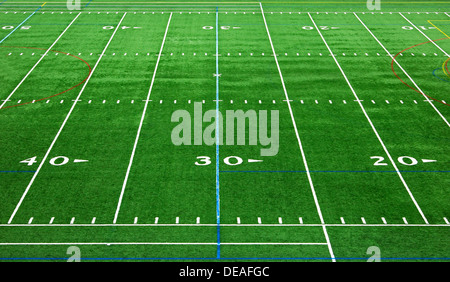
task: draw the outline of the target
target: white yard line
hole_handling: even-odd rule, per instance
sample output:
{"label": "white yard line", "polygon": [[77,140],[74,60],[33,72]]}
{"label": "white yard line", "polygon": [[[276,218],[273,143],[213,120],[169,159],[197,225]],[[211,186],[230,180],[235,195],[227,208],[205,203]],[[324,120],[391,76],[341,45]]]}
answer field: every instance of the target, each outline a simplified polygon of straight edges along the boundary
{"label": "white yard line", "polygon": [[446,52],[439,46],[438,46],[436,42],[435,42],[431,39],[422,31],[407,18],[401,13],[399,13],[403,18],[417,30],[433,44],[448,57],[450,57],[450,55]]}
{"label": "white yard line", "polygon": [[122,201],[125,190],[134,158],[136,151],[143,124],[150,99],[150,97],[154,83],[157,71],[164,45],[168,31],[172,16],[171,12],[169,18],[166,28],[165,32],[160,49],[155,67],[152,78],[150,86],[143,111],[140,122],[135,140],[130,159],[122,187],[117,206],[114,218],[113,223],[116,223],[119,214]]}
{"label": "white yard line", "polygon": [[423,96],[448,126],[450,127],[450,123],[447,120],[442,114],[436,107],[433,103],[424,93],[419,87],[409,74],[406,71],[392,55],[386,48],[365,24],[356,14],[357,13],[353,13],[355,16],[366,29],[378,43],[385,51],[402,71],[414,85],[422,94]]}
{"label": "white yard line", "polygon": [[316,24],[311,15],[312,14],[308,14],[312,22],[319,34],[327,48],[333,58],[341,73],[345,79],[354,96],[367,120],[380,143],[393,166],[410,197],[426,224],[428,224],[428,221],[414,197],[402,175],[385,145],[375,127],[356,93],[348,79],[346,75],[326,41]]}
{"label": "white yard line", "polygon": [[10,99],[17,90],[32,72],[43,59],[44,59],[54,46],[65,33],[75,21],[81,14],[81,11],[72,21],[66,28],[53,43],[46,51],[41,57],[30,70],[9,95],[0,106],[0,109],[4,107],[4,106]]}
{"label": "white yard line", "polygon": [[47,151],[40,164],[29,183],[21,198],[20,199],[8,221],[8,224],[10,224],[14,218],[14,217],[21,205],[31,187],[40,171],[47,159],[52,149],[60,135],[68,120],[71,115],[85,88],[90,80],[92,76],[103,56],[105,52],[112,40],[120,26],[127,13],[124,13],[121,19],[101,54],[88,78],[84,84],[67,115],[60,128]]}
{"label": "white yard line", "polygon": [[[325,224],[320,207],[314,187],[308,165],[306,159],[305,153],[303,149],[302,143],[298,132],[295,120],[291,106],[290,101],[284,81],[283,77],[277,58],[276,54],[270,34],[266,20],[261,2],[259,3],[260,7],[265,26],[270,43],[279,74],[284,92],[285,94],[286,102],[288,106],[295,133],[297,139],[303,162],[306,172],[307,176],[313,196],[319,218],[321,223]],[[333,262],[336,262],[335,258],[329,238],[327,231],[325,226],[323,226],[323,230],[326,240],[331,258]]]}

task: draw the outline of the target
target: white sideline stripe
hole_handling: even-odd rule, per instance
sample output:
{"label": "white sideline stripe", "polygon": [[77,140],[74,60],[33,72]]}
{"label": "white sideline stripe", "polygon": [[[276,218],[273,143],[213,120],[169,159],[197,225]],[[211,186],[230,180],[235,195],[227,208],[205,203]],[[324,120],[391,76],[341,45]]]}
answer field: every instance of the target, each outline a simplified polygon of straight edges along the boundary
{"label": "white sideline stripe", "polygon": [[[424,221],[428,224],[428,221],[419,206],[411,192],[408,186],[398,168],[389,152],[377,131],[361,102],[352,86],[342,68],[337,60],[335,56],[332,56],[341,73],[345,79],[348,85],[356,99],[362,111],[379,141],[389,159],[398,175],[400,179],[407,191],[411,199],[421,215]],[[333,54],[330,48],[322,34],[318,28],[315,22],[310,14],[308,13],[309,16],[320,36],[331,54]]]}
{"label": "white sideline stripe", "polygon": [[96,63],[91,73],[84,84],[67,115],[55,137],[46,153],[29,183],[27,187],[7,223],[11,223],[14,217],[22,203],[33,183],[47,159],[53,147],[66,124],[76,105],[83,92],[99,63],[109,45],[117,31],[120,25],[127,13],[124,14],[113,33],[103,51]]}
{"label": "white sideline stripe", "polygon": [[164,45],[172,16],[171,12],[169,18],[166,28],[165,32],[160,49],[155,67],[152,78],[150,86],[143,111],[140,122],[135,140],[130,159],[123,184],[118,203],[114,218],[113,223],[116,223],[120,209],[128,179],[136,150],[144,120],[145,116],[148,106],[149,102],[157,71]]}
{"label": "white sideline stripe", "polygon": [[[234,227],[319,227],[323,226],[338,227],[449,227],[450,223],[436,224],[386,224],[347,224],[337,223],[335,224],[267,224],[221,224],[221,226]],[[162,227],[216,227],[218,224],[160,224],[156,223],[152,224],[111,224],[95,224],[95,222],[90,224],[22,224],[0,224],[0,227],[100,227],[98,228],[105,227]]]}
{"label": "white sideline stripe", "polygon": [[[298,143],[301,153],[307,176],[313,196],[316,207],[321,223],[324,224],[324,220],[322,214],[315,191],[308,165],[306,159],[305,153],[303,149],[302,143],[298,132],[295,120],[291,106],[290,101],[284,81],[280,67],[277,58],[276,54],[270,34],[266,20],[261,2],[259,4],[267,33],[277,67],[280,77],[286,100],[295,132]],[[335,258],[329,238],[327,231],[325,226],[323,226],[323,230],[326,240],[331,258],[333,262],[336,262]]]}
{"label": "white sideline stripe", "polygon": [[431,105],[438,114],[444,121],[447,124],[450,128],[450,124],[447,120],[440,112],[432,102],[424,93],[402,66],[399,63],[385,47],[371,31],[365,24],[356,14],[357,13],[353,13],[355,16],[366,29],[378,43],[386,52],[396,64],[409,79],[414,85],[422,94],[425,98],[427,102]]}
{"label": "white sideline stripe", "polygon": [[398,13],[407,21],[417,30],[433,44],[440,50],[448,57],[450,57],[448,53],[444,51],[441,47],[437,45],[437,43],[433,41],[422,31],[407,18],[402,13]]}
{"label": "white sideline stripe", "polygon": [[[43,242],[39,242],[33,243],[34,242],[26,243],[16,242],[18,243],[0,243],[1,246],[28,245],[35,245],[33,246],[40,245],[217,245],[217,242],[213,243],[203,242],[107,242],[109,243],[103,242],[51,242],[47,243]],[[327,245],[327,243],[318,243],[288,242],[284,243],[280,242],[276,242],[260,243],[256,242],[240,243],[241,242],[233,243],[222,243],[221,241],[221,245]]]}
{"label": "white sideline stripe", "polygon": [[0,106],[0,110],[7,102],[7,100],[11,100],[10,99],[17,90],[27,78],[31,73],[44,58],[48,53],[64,34],[75,21],[80,15],[82,13],[80,12],[72,21],[66,28],[53,43],[46,51],[43,56],[40,57],[40,58],[25,76],[19,83],[5,100]]}

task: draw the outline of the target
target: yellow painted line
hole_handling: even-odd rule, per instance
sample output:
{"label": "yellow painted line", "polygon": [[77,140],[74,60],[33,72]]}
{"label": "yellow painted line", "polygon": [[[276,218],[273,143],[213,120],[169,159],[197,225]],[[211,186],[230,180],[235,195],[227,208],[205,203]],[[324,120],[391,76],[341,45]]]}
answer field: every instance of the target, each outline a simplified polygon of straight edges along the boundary
{"label": "yellow painted line", "polygon": [[44,2],[41,6],[42,7],[48,2]]}
{"label": "yellow painted line", "polygon": [[449,57],[443,64],[442,67],[444,73],[450,78],[450,74],[447,72],[445,67],[448,62],[450,59]]}
{"label": "yellow painted line", "polygon": [[[429,20],[428,21],[429,23],[434,26],[434,27],[448,38],[450,38],[450,36],[449,36],[440,29]],[[441,21],[443,21],[442,19]]]}

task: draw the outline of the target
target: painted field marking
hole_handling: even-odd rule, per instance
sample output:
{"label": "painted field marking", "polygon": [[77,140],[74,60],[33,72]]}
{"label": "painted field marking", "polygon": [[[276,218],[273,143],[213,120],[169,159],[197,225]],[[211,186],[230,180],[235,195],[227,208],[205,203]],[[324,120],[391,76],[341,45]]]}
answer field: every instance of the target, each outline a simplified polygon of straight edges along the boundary
{"label": "painted field marking", "polygon": [[74,224],[75,220],[75,217],[72,217],[70,223],[70,224]]}
{"label": "painted field marking", "polygon": [[[427,20],[427,22],[434,26],[435,28],[447,37],[450,38],[450,37],[439,28],[435,25],[433,24],[431,20]],[[435,21],[450,21],[450,20],[432,20]]]}
{"label": "painted field marking", "polygon": [[421,92],[422,96],[424,96],[426,100],[433,108],[448,126],[450,127],[450,124],[447,120],[431,101],[424,93],[415,82],[412,78],[406,71],[390,53],[386,48],[365,24],[356,14],[357,13],[353,13],[355,16],[366,29],[378,43],[385,51],[386,53],[390,55],[391,58],[402,71],[409,79],[420,92]]}
{"label": "painted field marking", "polygon": [[408,224],[407,219],[404,217],[402,217],[403,222],[406,224]]}
{"label": "painted field marking", "polygon": [[[72,113],[74,109],[78,102],[74,102],[60,128],[51,144],[41,162],[35,173],[29,183],[8,221],[9,225],[11,223],[14,217],[21,205],[32,185],[37,176],[42,168],[55,144],[61,133]],[[119,27],[125,17],[127,13],[124,13],[121,19],[106,45],[101,54],[88,78],[77,96],[76,100],[80,100],[79,99],[84,91],[84,90],[97,67],[102,59],[103,55],[111,42]]]}
{"label": "painted field marking", "polygon": [[129,176],[133,162],[136,151],[137,146],[145,117],[149,102],[151,93],[153,88],[154,83],[157,71],[164,45],[168,31],[172,16],[171,12],[169,18],[166,28],[155,67],[146,100],[137,133],[133,147],[130,159],[122,187],[117,206],[114,218],[113,223],[116,223],[120,209],[123,197]]}
{"label": "painted field marking", "polygon": [[138,222],[138,217],[135,217],[134,220],[134,224],[137,224]]}
{"label": "painted field marking", "polygon": [[[432,40],[422,31],[416,26],[407,18],[401,13],[398,14],[400,15],[417,30],[433,44],[440,50],[448,57],[450,57],[450,55],[446,52]],[[449,36],[441,31],[447,38],[450,38]],[[439,28],[438,30],[440,31]],[[430,22],[429,20],[428,22]]]}
{"label": "painted field marking", "polygon": [[31,217],[28,222],[28,224],[31,224],[33,220],[33,217]]}
{"label": "painted field marking", "polygon": [[[407,224],[403,223],[399,224],[362,224],[364,223],[356,224],[349,224],[340,222],[342,223],[326,224],[319,224],[321,223],[313,224],[281,224],[277,223],[269,224],[244,224],[238,223],[231,224],[223,223],[222,226],[231,227],[320,227],[324,226],[331,227],[349,227],[347,228],[356,227],[430,227],[428,228],[437,227],[450,227],[450,223],[426,224]],[[159,222],[147,224],[143,223],[139,224],[130,223],[124,224],[96,224],[95,216],[93,219],[93,223],[56,224],[34,224],[30,225],[26,223],[16,224],[0,224],[0,227],[75,227],[148,227],[156,227],[154,228],[163,227],[215,227],[217,224],[198,224],[194,223],[186,224],[157,224]]]}
{"label": "painted field marking", "polygon": [[159,219],[160,218],[156,217],[155,218],[154,224],[158,224]]}
{"label": "painted field marking", "polygon": [[[357,101],[362,111],[376,136],[393,166],[410,197],[425,222],[428,223],[428,221],[414,197],[407,184],[394,161],[392,157],[381,138],[379,134],[367,113],[364,107],[360,101]],[[335,56],[332,56],[335,62],[341,73],[346,81],[356,100],[360,100],[357,95],[346,75]],[[319,34],[330,53],[333,54],[331,49],[322,34],[320,30],[317,26],[310,13],[308,13],[309,16]],[[353,15],[357,17],[356,14]]]}
{"label": "painted field marking", "polygon": [[200,224],[200,217],[197,217],[196,220],[196,224]]}
{"label": "painted field marking", "polygon": [[[262,16],[264,22],[268,37],[271,47],[274,59],[276,63],[281,82],[289,110],[295,133],[301,153],[302,158],[306,171],[307,176],[313,196],[319,218],[321,223],[325,224],[322,214],[312,180],[308,165],[306,159],[305,153],[303,149],[302,143],[298,132],[290,101],[284,81],[282,73],[278,61],[269,30],[261,2],[259,3],[260,7]],[[323,226],[323,230],[326,240],[331,258],[333,262],[336,262],[335,258],[329,238],[327,231],[325,226]]]}
{"label": "painted field marking", "polygon": [[445,217],[443,218],[446,224],[450,224],[447,218]]}
{"label": "painted field marking", "polygon": [[344,218],[342,217],[340,217],[340,220],[342,224],[346,224]]}
{"label": "painted field marking", "polygon": [[366,221],[364,217],[361,217],[361,220],[363,224],[366,224]]}
{"label": "painted field marking", "polygon": [[46,51],[43,56],[40,57],[40,58],[25,76],[13,90],[6,99],[0,106],[0,109],[3,108],[6,103],[12,96],[27,78],[31,73],[43,59],[50,51],[53,47],[59,40],[81,14],[81,11],[71,22],[66,28],[52,44]]}
{"label": "painted field marking", "polygon": [[262,224],[261,217],[258,217],[257,221],[258,219],[258,224]]}
{"label": "painted field marking", "polygon": [[91,224],[95,224],[96,220],[96,217],[93,217],[91,223]]}
{"label": "painted field marking", "polygon": [[52,217],[49,222],[49,224],[53,224],[53,222],[55,218],[56,217]]}
{"label": "painted field marking", "polygon": [[40,6],[29,16],[23,21],[15,28],[1,40],[0,39],[0,44],[4,42],[7,38],[19,28],[30,18],[44,6],[42,5]]}
{"label": "painted field marking", "polygon": [[383,217],[381,217],[383,224],[387,224],[387,222],[385,218]]}
{"label": "painted field marking", "polygon": [[241,222],[240,217],[237,217],[237,224],[241,224]]}
{"label": "painted field marking", "polygon": [[[31,242],[27,243],[19,242],[11,243],[0,243],[0,246],[40,246],[63,245],[216,245],[216,242]],[[222,245],[327,245],[327,243],[303,242],[226,242]]]}

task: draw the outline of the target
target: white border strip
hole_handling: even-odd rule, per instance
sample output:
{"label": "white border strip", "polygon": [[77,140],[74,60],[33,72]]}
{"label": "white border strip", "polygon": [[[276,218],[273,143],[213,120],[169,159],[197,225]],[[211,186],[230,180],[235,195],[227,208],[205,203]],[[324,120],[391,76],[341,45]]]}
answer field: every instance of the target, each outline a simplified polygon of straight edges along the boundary
{"label": "white border strip", "polygon": [[164,45],[172,16],[171,12],[166,28],[160,49],[155,67],[152,78],[150,86],[141,118],[137,133],[132,151],[129,163],[124,180],[118,202],[114,218],[113,223],[116,223],[120,209],[128,179],[133,162],[141,131],[145,117],[149,102],[151,93],[154,83],[157,71]]}
{"label": "white border strip", "polygon": [[410,197],[423,219],[428,225],[428,221],[414,197],[403,177],[393,159],[377,131],[360,100],[348,79],[342,68],[336,58],[319,29],[316,24],[311,15],[312,14],[308,14],[311,20],[323,41],[334,60],[340,71],[347,83],[360,107],[371,127],[376,136],[393,166]]}
{"label": "white border strip", "polygon": [[84,90],[98,65],[112,40],[120,26],[127,13],[124,13],[121,19],[109,40],[102,52],[93,69],[78,95],[73,104],[65,119],[51,144],[33,176],[19,201],[14,210],[9,220],[8,219],[8,224],[10,224],[14,218],[18,210],[26,196],[36,178],[47,159],[52,149],[60,135],[68,120],[81,96]]}
{"label": "white border strip", "polygon": [[[284,81],[280,67],[278,62],[277,57],[270,34],[266,20],[261,2],[260,3],[261,12],[264,22],[265,26],[275,60],[280,77],[283,89],[285,94],[286,100],[289,110],[295,133],[301,153],[307,176],[311,189],[316,207],[321,223],[324,224],[324,221],[312,180],[309,169],[306,159],[305,153],[303,149],[302,143],[298,132],[295,120],[291,106],[290,101]],[[330,241],[327,231],[325,226],[323,226],[323,230],[326,240],[331,258],[333,262],[336,262],[335,258]]]}

